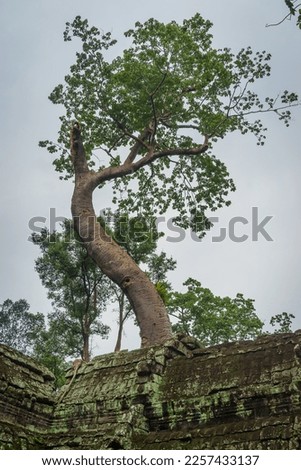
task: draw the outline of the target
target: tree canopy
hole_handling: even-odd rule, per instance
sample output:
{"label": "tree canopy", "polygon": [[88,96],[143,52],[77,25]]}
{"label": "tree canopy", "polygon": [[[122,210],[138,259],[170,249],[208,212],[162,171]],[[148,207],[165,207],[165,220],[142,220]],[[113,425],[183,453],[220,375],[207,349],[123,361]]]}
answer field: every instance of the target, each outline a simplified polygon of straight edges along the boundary
{"label": "tree canopy", "polygon": [[[226,166],[211,153],[212,142],[234,131],[254,133],[258,144],[263,144],[266,130],[258,115],[272,111],[288,125],[290,117],[289,107],[298,103],[296,94],[285,91],[278,96],[261,98],[256,92],[255,82],[270,75],[270,54],[265,51],[253,53],[249,46],[235,54],[227,48],[217,50],[212,46],[211,23],[197,14],[180,25],[173,21],[166,25],[152,18],[143,24],[138,22],[125,35],[132,44],[122,54],[109,61],[116,43],[109,33],[103,33],[78,16],[72,23],[68,23],[64,35],[65,42],[78,38],[82,41],[82,50],[76,54],[76,62],[72,65],[64,83],[57,86],[50,95],[51,102],[64,106],[66,112],[61,118],[58,144],[46,140],[39,144],[58,154],[54,161],[55,168],[66,178],[73,177],[74,170],[69,154],[70,123],[75,120],[80,123],[89,168],[94,170],[93,185],[102,185],[109,180],[113,180],[113,201],[123,209],[153,214],[165,214],[169,207],[175,210],[177,224],[186,228],[191,225],[200,235],[211,225],[204,213],[230,203],[228,196],[235,188]],[[126,196],[118,201],[119,190]]]}
{"label": "tree canopy", "polygon": [[36,343],[40,340],[40,336],[45,327],[44,315],[41,313],[31,313],[29,304],[24,298],[14,302],[10,299],[6,299],[0,307],[0,343],[3,343],[24,353],[25,354],[32,354]]}
{"label": "tree canopy", "polygon": [[190,278],[182,284],[186,287],[186,292],[173,292],[168,307],[170,314],[177,319],[174,329],[197,338],[205,345],[212,345],[224,342],[230,342],[240,340],[254,339],[262,333],[262,328],[264,324],[259,318],[256,313],[254,305],[254,300],[245,298],[242,294],[238,293],[234,299],[227,297],[221,297],[214,295],[210,289],[202,287],[201,282]]}

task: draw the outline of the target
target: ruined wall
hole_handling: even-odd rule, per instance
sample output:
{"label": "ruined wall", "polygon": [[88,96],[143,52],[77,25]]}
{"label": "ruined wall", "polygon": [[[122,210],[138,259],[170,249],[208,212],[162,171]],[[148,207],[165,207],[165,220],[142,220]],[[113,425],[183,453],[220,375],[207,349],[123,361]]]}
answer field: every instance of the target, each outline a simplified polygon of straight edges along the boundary
{"label": "ruined wall", "polygon": [[[203,349],[191,338],[176,339],[157,347],[129,352],[124,351],[97,357],[90,363],[81,365],[70,387],[66,385],[57,396],[53,391],[51,374],[27,358],[4,347],[0,347],[0,448],[98,449],[301,449],[301,330],[293,334],[264,336],[253,342],[240,342]],[[70,381],[74,373],[71,369],[68,373]]]}
{"label": "ruined wall", "polygon": [[167,364],[163,380],[152,405],[146,408],[146,416],[150,424],[150,432],[144,436],[140,436],[134,444],[147,449],[276,449],[301,449],[301,399],[300,334],[290,335],[266,336],[256,341],[224,345],[203,350],[195,348],[191,358],[179,357]]}
{"label": "ruined wall", "polygon": [[44,442],[44,436],[47,434],[52,421],[52,416],[55,401],[53,384],[54,382],[54,377],[46,368],[38,364],[28,357],[4,345],[0,345],[0,449],[28,449],[43,448]]}

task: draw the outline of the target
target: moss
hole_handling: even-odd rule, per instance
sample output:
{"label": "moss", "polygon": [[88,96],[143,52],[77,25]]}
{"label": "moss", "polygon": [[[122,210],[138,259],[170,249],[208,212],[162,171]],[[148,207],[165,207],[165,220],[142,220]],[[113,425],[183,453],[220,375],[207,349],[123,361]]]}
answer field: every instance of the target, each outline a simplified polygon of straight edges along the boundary
{"label": "moss", "polygon": [[[216,346],[205,349],[191,338],[178,337],[161,346],[128,352],[124,351],[97,357],[90,363],[81,366],[72,384],[61,403],[56,402],[64,389],[56,395],[53,385],[53,376],[36,362],[8,348],[0,346],[0,448],[17,449],[184,449],[301,449],[301,417],[300,402],[301,380],[300,359],[296,356],[301,340],[301,332],[293,334],[264,336],[254,342],[250,341]],[[67,374],[69,383],[74,373],[70,369]]]}

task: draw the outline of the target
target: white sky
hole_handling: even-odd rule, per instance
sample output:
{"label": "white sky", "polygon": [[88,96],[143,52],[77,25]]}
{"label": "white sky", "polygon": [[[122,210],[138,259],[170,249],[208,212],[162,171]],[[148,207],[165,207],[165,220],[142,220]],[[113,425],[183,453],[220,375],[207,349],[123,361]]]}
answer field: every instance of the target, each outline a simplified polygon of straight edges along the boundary
{"label": "white sky", "polygon": [[[272,53],[272,77],[259,85],[262,95],[276,95],[285,89],[301,93],[301,69],[300,56],[301,32],[295,25],[295,21],[287,21],[277,28],[265,28],[266,23],[277,21],[287,13],[283,0],[266,1],[258,0],[155,0],[148,2],[133,0],[112,0],[106,3],[99,0],[25,0],[0,0],[0,46],[1,68],[0,82],[1,143],[0,172],[1,204],[1,267],[0,300],[26,298],[34,311],[48,312],[51,308],[47,295],[34,269],[34,261],[40,252],[29,241],[28,221],[34,216],[49,217],[49,208],[55,208],[58,216],[70,217],[71,182],[60,181],[51,164],[51,156],[37,146],[39,140],[57,138],[59,108],[52,105],[47,98],[55,85],[62,82],[74,58],[74,46],[63,42],[62,35],[66,21],[72,21],[78,14],[105,31],[110,31],[119,41],[122,50],[123,33],[135,23],[153,17],[161,21],[182,20],[198,12],[214,23],[213,31],[215,47],[231,47],[234,51],[250,45],[255,50],[266,50]],[[262,149],[257,146],[254,138],[237,134],[230,136],[216,145],[214,154],[226,163],[238,189],[231,197],[232,205],[219,211],[220,221],[201,243],[192,241],[189,234],[182,243],[163,242],[161,247],[178,261],[178,268],[170,277],[175,289],[180,289],[183,281],[189,277],[198,279],[218,296],[235,296],[238,291],[254,299],[258,315],[267,322],[272,315],[286,311],[296,316],[294,328],[301,328],[300,289],[301,282],[300,205],[300,186],[301,166],[299,136],[301,109],[296,109],[290,129],[285,128],[272,114],[264,117],[269,130],[267,143]],[[235,243],[228,238],[222,243],[212,243],[212,236],[217,235],[220,227],[227,227],[232,216],[242,216],[250,220],[251,207],[259,207],[259,221],[270,214],[273,218],[266,228],[274,242],[267,242],[260,234],[258,242]],[[139,345],[138,333],[132,327],[127,327],[124,347],[132,348]],[[109,192],[105,190],[95,197],[95,211],[110,206]],[[95,353],[111,351],[115,341],[114,332],[109,341],[101,344]],[[237,227],[237,236],[251,233],[250,225]]]}

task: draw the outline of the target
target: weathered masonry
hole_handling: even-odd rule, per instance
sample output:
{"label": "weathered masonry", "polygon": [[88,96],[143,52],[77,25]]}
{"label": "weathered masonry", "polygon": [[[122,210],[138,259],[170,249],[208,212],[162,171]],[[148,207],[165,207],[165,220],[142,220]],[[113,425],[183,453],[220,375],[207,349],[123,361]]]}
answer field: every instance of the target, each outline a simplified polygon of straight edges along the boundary
{"label": "weathered masonry", "polygon": [[[127,352],[113,353],[97,357],[90,363],[81,365],[71,386],[58,392],[54,390],[52,373],[31,359],[5,346],[0,346],[0,449],[301,449],[301,330],[296,333],[264,336],[255,341],[226,344],[208,348],[201,348],[194,339],[185,337],[172,340],[161,346]],[[71,380],[73,373],[71,369],[67,374]]]}

